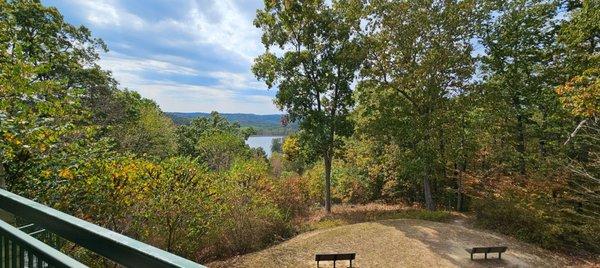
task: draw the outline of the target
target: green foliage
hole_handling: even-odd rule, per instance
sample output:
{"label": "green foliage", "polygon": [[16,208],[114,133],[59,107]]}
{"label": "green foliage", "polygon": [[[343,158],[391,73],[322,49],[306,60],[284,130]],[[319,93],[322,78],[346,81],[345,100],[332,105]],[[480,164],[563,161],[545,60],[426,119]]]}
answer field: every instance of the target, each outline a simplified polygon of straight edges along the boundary
{"label": "green foliage", "polygon": [[143,99],[139,94],[131,91],[121,91],[116,94],[119,100],[122,100],[128,107],[127,117],[122,120],[122,122],[111,127],[110,132],[110,137],[114,138],[120,151],[162,158],[175,155],[177,152],[176,128],[171,119],[164,115],[158,106],[152,101],[147,99]]}
{"label": "green foliage", "polygon": [[180,155],[198,156],[198,152],[196,151],[196,147],[198,144],[198,140],[203,137],[208,138],[214,133],[225,133],[233,138],[233,136],[244,141],[253,133],[252,129],[241,128],[240,123],[232,123],[216,112],[212,112],[210,117],[199,117],[195,119],[188,125],[183,125],[178,127],[177,131],[179,150]]}
{"label": "green foliage", "polygon": [[0,2],[2,12],[0,16],[0,64],[14,64],[18,62],[29,64],[36,67],[44,66],[30,76],[32,80],[42,81],[51,80],[62,81],[63,85],[70,90],[79,90],[81,94],[80,104],[88,110],[92,112],[91,119],[94,123],[105,126],[119,120],[122,115],[121,103],[115,101],[114,94],[117,90],[117,84],[108,71],[101,70],[97,63],[100,52],[107,52],[107,47],[103,41],[93,37],[89,29],[83,26],[75,26],[67,23],[56,8],[43,6],[39,1],[27,0],[8,1],[4,0]]}
{"label": "green foliage", "polygon": [[479,226],[495,230],[502,233],[512,235],[521,240],[537,244],[545,248],[573,253],[592,252],[598,253],[600,249],[597,242],[600,238],[599,234],[600,230],[596,221],[590,219],[580,218],[572,214],[569,208],[549,198],[538,197],[534,200],[523,196],[504,198],[488,198],[477,200],[474,205],[474,210],[477,214],[477,222]]}
{"label": "green foliage", "polygon": [[[504,149],[505,161],[521,174],[525,174],[529,165],[538,165],[530,155],[541,153],[540,161],[550,152],[555,152],[558,144],[553,142],[551,136],[564,131],[559,128],[565,124],[556,95],[551,86],[561,79],[554,62],[553,56],[556,50],[556,31],[552,19],[556,14],[557,6],[554,1],[505,1],[497,19],[493,18],[484,24],[482,38],[487,54],[483,59],[483,66],[488,76],[482,90],[483,104],[496,108],[493,112],[485,116],[502,118],[492,119],[503,123],[497,125],[496,131],[504,134],[512,148],[508,150]],[[530,138],[540,139],[538,144],[529,144]]]}
{"label": "green foliage", "polygon": [[271,151],[274,152],[282,153],[282,139],[276,138],[272,140]]}
{"label": "green foliage", "polygon": [[307,167],[314,162],[315,157],[315,153],[306,142],[303,141],[303,137],[302,132],[287,136],[286,136],[283,142],[282,146],[282,150],[283,156],[286,162],[286,167],[292,171],[302,174]]}
{"label": "green foliage", "polygon": [[[26,196],[76,216],[192,259],[202,261],[256,250],[293,233],[290,223],[305,212],[308,206],[303,189],[293,178],[277,180],[271,176],[264,152],[252,150],[243,142],[253,131],[229,122],[215,113],[207,118],[194,120],[191,125],[177,129],[155,103],[131,91],[118,89],[110,74],[97,67],[98,52],[105,49],[101,40],[94,39],[86,28],[73,26],[65,22],[56,9],[44,7],[37,1],[0,1],[0,146],[0,187],[6,185],[10,191]],[[66,249],[94,264],[103,265],[96,258],[76,249]]]}
{"label": "green foliage", "polygon": [[[311,147],[324,158],[326,187],[325,204],[326,210],[330,212],[330,191],[329,187],[333,150],[338,142],[337,136],[349,136],[352,131],[352,125],[347,116],[354,102],[351,85],[364,55],[358,34],[363,7],[361,1],[345,0],[335,1],[330,5],[321,0],[303,1],[283,1],[264,1],[265,8],[257,11],[254,24],[263,31],[262,42],[268,50],[264,54],[256,58],[252,70],[257,77],[265,82],[269,88],[278,86],[275,102],[280,109],[285,109],[291,122],[298,122],[310,142]],[[271,46],[284,50],[282,55],[277,55],[270,51]]]}
{"label": "green foliage", "polygon": [[207,166],[214,170],[223,170],[228,168],[236,158],[243,157],[248,157],[250,153],[249,147],[245,144],[244,140],[235,134],[224,132],[203,133],[199,138],[195,148],[195,153],[201,163],[206,163]]}
{"label": "green foliage", "polygon": [[452,103],[451,97],[463,94],[473,73],[474,67],[471,39],[475,33],[475,25],[479,18],[477,1],[413,1],[405,2],[383,1],[373,1],[369,7],[369,15],[366,19],[366,45],[369,49],[367,62],[361,72],[361,78],[356,95],[359,105],[356,110],[357,129],[362,133],[399,146],[402,153],[412,160],[410,164],[415,168],[412,178],[421,180],[424,194],[424,200],[428,209],[435,209],[432,191],[432,183],[444,174],[445,156],[444,124],[452,119],[446,114]]}
{"label": "green foliage", "polygon": [[81,91],[67,88],[62,81],[49,80],[31,82],[31,77],[44,71],[45,66],[35,67],[22,62],[17,62],[13,64],[3,64],[0,76],[0,159],[3,171],[3,176],[9,190],[29,196],[43,195],[48,188],[54,187],[58,182],[53,179],[52,174],[56,174],[66,167],[76,167],[83,164],[91,158],[99,157],[107,148],[104,141],[97,142],[93,140],[95,127],[77,126],[83,121],[87,119],[89,114],[81,107]]}
{"label": "green foliage", "polygon": [[46,199],[46,202],[62,210],[157,246],[195,260],[202,261],[253,251],[292,234],[292,228],[288,223],[306,210],[300,188],[289,188],[286,180],[276,180],[268,175],[268,164],[260,159],[238,159],[228,170],[212,171],[190,157],[174,157],[157,162],[125,155],[109,160],[98,159],[76,169],[68,169],[61,172],[66,182],[52,191],[62,196],[58,199]]}

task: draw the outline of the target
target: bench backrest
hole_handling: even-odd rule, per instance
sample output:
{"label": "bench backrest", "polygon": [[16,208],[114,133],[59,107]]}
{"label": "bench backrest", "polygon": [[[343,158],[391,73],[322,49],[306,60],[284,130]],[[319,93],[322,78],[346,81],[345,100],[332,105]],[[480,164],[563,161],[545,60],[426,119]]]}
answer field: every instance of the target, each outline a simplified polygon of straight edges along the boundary
{"label": "bench backrest", "polygon": [[315,261],[327,261],[346,260],[354,260],[355,258],[356,253],[335,253],[333,254],[316,254],[315,257]]}
{"label": "bench backrest", "polygon": [[500,246],[498,247],[492,247],[488,248],[491,250],[488,252],[498,253],[502,253],[506,251],[507,249],[508,248],[504,246]]}
{"label": "bench backrest", "polygon": [[489,249],[488,247],[475,247],[472,249],[472,253],[487,253]]}
{"label": "bench backrest", "polygon": [[500,246],[498,247],[475,247],[472,249],[472,253],[501,253],[506,251],[507,249],[508,248],[504,246]]}

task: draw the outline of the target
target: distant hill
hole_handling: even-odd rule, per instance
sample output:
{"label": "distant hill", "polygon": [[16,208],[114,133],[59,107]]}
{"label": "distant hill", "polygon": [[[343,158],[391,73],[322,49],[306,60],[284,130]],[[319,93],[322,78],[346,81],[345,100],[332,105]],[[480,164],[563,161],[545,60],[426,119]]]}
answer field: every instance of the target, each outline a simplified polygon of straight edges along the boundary
{"label": "distant hill", "polygon": [[[238,122],[243,127],[252,127],[257,131],[257,135],[286,135],[294,132],[298,129],[296,124],[292,124],[286,127],[281,125],[281,115],[277,114],[261,115],[255,114],[233,113],[219,113],[224,117],[231,122]],[[165,112],[177,125],[186,125],[190,123],[192,119],[199,117],[206,117],[210,116],[210,113],[198,112],[183,113],[179,112]]]}

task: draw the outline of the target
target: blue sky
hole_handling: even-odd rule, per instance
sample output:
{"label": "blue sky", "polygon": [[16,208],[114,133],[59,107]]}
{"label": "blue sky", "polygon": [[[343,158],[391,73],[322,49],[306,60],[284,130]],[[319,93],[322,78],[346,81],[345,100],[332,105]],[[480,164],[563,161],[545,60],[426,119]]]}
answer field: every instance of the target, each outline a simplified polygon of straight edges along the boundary
{"label": "blue sky", "polygon": [[272,102],[276,90],[267,90],[265,84],[256,80],[250,70],[253,58],[263,52],[264,48],[260,41],[261,32],[252,23],[256,10],[262,7],[262,0],[77,0],[43,0],[43,4],[57,7],[68,22],[90,28],[95,37],[103,38],[111,52],[102,55],[100,64],[104,69],[111,70],[121,86],[137,91],[145,97],[155,100],[163,110],[176,112],[211,111],[267,114],[272,113],[280,113]]}

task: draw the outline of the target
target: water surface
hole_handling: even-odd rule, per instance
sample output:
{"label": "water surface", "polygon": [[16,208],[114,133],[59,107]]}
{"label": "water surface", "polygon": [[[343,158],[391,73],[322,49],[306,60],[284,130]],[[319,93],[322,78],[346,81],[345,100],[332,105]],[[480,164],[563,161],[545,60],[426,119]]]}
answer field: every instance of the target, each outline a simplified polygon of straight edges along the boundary
{"label": "water surface", "polygon": [[246,144],[253,148],[257,148],[259,147],[263,149],[266,153],[268,158],[269,157],[271,156],[272,143],[273,139],[281,139],[284,137],[282,136],[251,136],[246,140]]}

